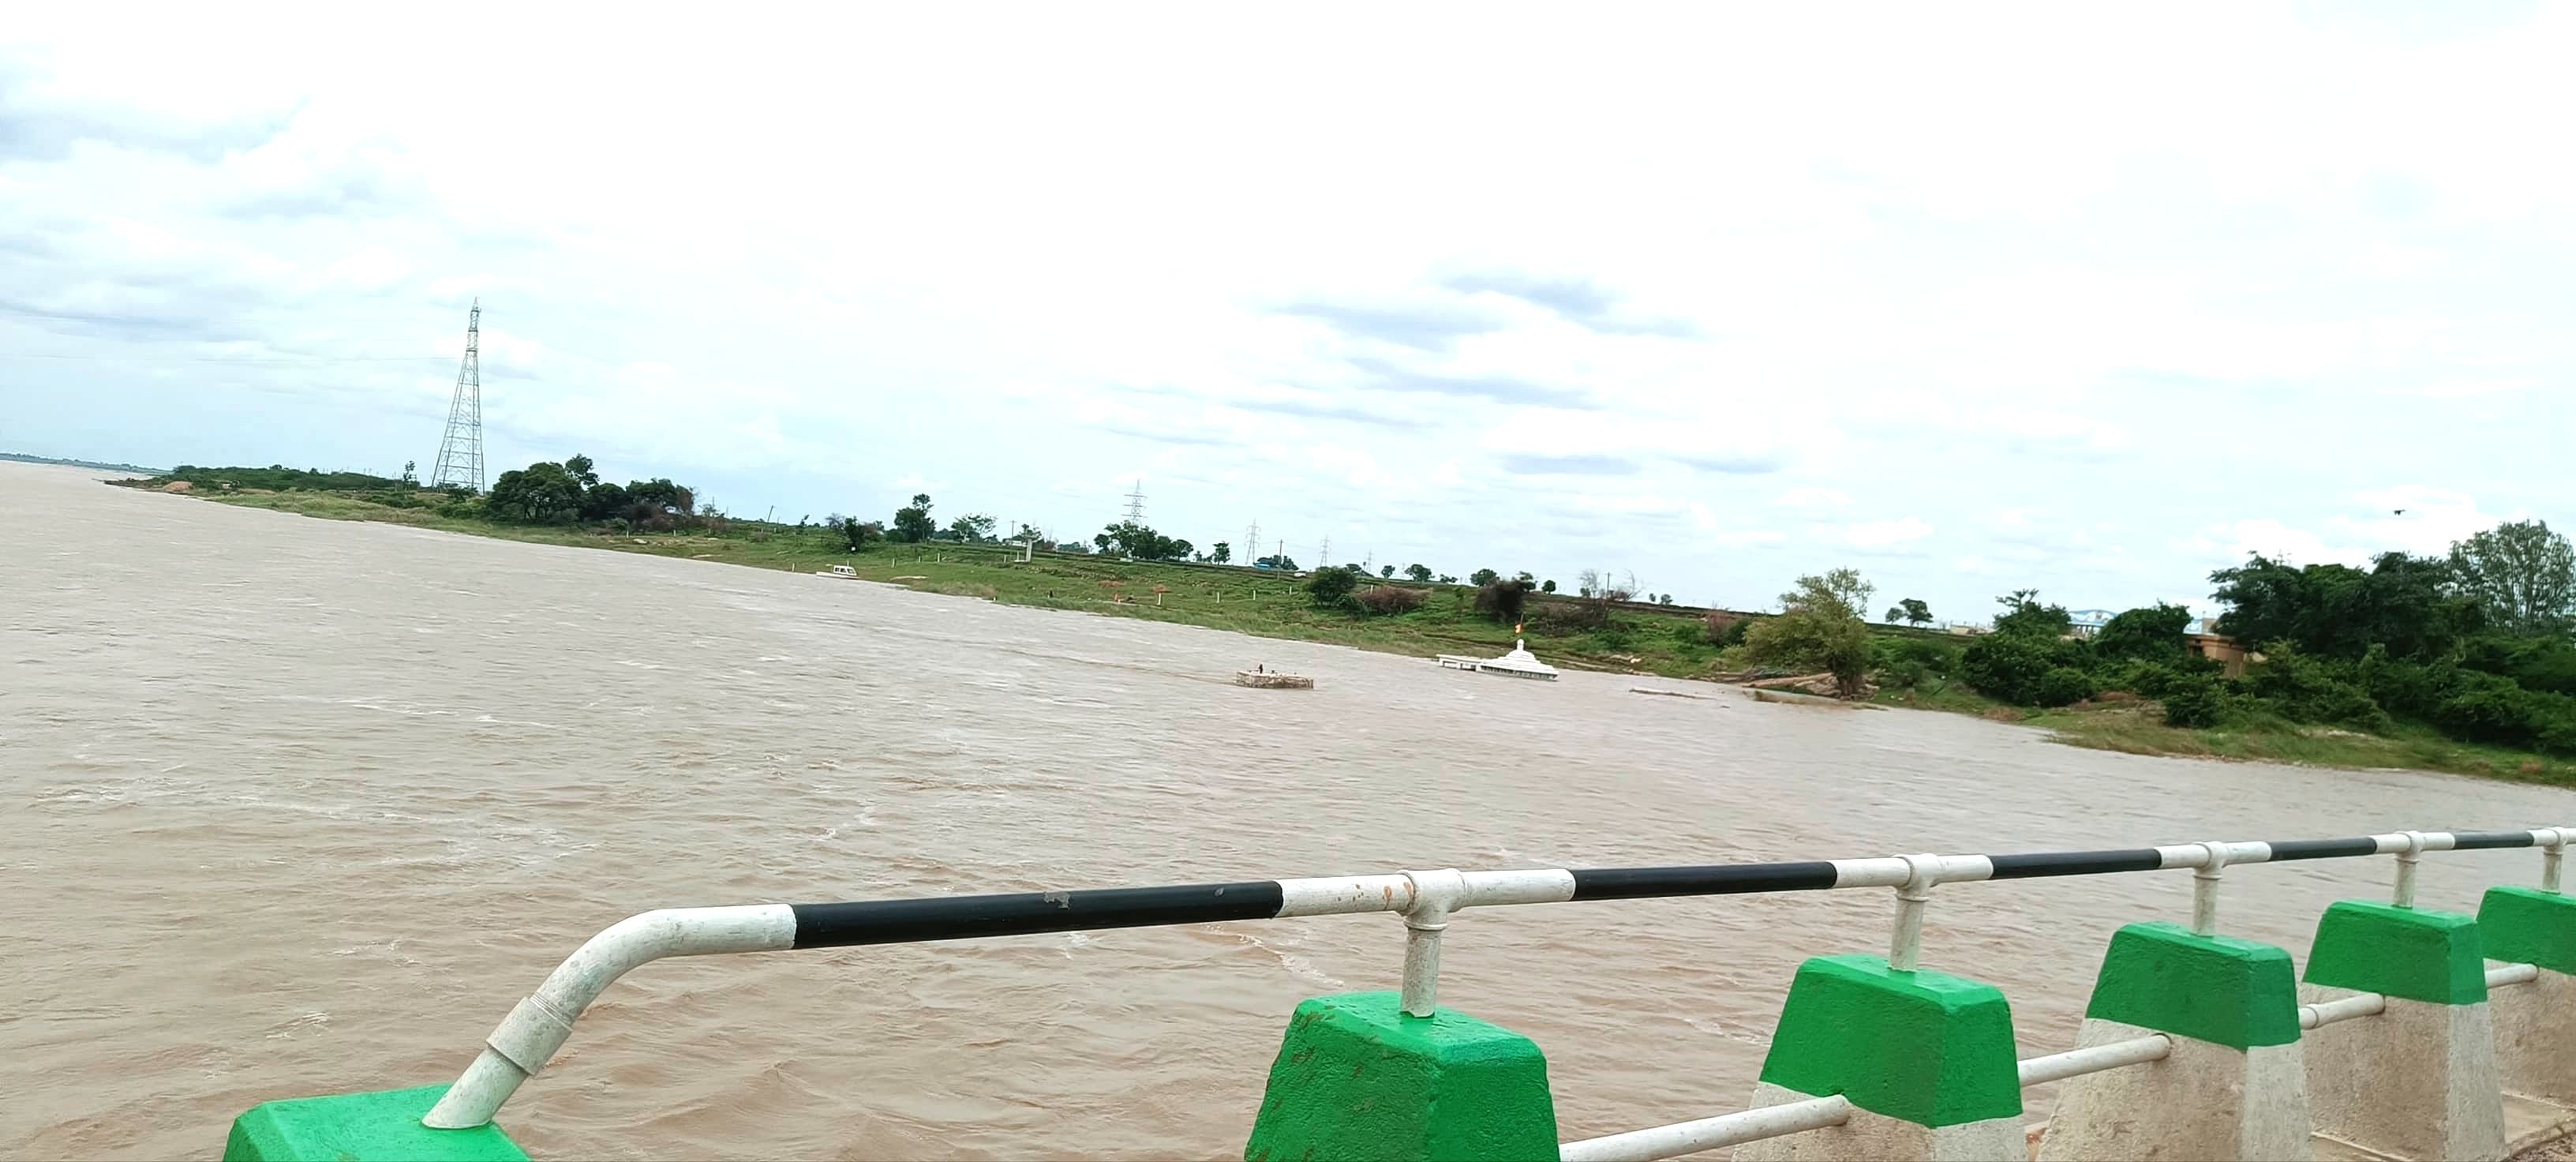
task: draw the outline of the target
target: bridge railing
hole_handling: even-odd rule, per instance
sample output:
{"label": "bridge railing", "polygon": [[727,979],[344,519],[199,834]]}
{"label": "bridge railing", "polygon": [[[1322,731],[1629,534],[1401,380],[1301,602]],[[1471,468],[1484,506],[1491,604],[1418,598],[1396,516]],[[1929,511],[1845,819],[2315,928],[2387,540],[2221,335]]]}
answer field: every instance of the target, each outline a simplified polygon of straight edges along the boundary
{"label": "bridge railing", "polygon": [[[1435,1014],[1442,935],[1456,914],[1472,908],[1550,903],[1866,888],[1894,889],[1896,904],[1885,967],[1907,973],[1919,962],[1924,911],[1938,886],[1991,880],[2188,870],[2195,876],[2191,931],[2204,937],[2216,932],[2220,886],[2227,868],[2302,860],[2394,855],[2393,901],[2411,908],[2418,861],[2433,852],[2538,847],[2544,852],[2542,888],[2556,893],[2565,849],[2576,827],[2504,831],[2410,831],[2346,838],[2269,841],[2211,841],[2108,850],[1958,855],[1919,854],[1792,862],[1621,868],[1463,871],[1450,869],[1153,887],[1112,888],[816,904],[776,904],[660,910],[629,917],[587,940],[493,1030],[475,1060],[420,1121],[440,1130],[484,1126],[525,1080],[546,1067],[589,1004],[623,973],[665,957],[859,946],[1073,931],[1383,912],[1400,916],[1405,930],[1400,1010],[1416,1018]],[[1836,1095],[1564,1145],[1564,1159],[1654,1158],[1837,1125],[1850,1107]],[[2022,1061],[2024,1086],[2157,1060],[2171,1044],[2159,1035]],[[2299,1023],[2309,1028],[2374,1012],[2367,994],[2306,1007]],[[2515,983],[2516,966],[2495,982]]]}

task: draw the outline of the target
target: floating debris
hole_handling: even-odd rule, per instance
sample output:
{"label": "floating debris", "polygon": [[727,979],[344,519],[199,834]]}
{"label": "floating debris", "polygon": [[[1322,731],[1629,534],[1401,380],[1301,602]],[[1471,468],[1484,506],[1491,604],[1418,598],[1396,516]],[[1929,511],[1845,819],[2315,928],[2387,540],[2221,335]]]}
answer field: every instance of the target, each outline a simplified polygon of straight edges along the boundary
{"label": "floating debris", "polygon": [[1246,687],[1266,689],[1313,689],[1314,680],[1310,677],[1268,670],[1263,666],[1251,671],[1236,671],[1235,683]]}

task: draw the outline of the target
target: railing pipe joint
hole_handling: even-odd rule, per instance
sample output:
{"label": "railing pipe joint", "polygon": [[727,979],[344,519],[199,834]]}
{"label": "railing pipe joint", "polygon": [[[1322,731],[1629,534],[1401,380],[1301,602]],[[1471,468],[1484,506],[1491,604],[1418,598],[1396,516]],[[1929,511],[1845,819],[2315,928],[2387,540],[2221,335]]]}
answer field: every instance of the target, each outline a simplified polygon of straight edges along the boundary
{"label": "railing pipe joint", "polygon": [[2194,884],[2192,930],[2196,935],[2207,936],[2215,935],[2220,881],[2232,854],[2232,844],[2221,841],[2209,841],[2198,844],[2205,854],[2204,860],[2193,871]]}
{"label": "railing pipe joint", "polygon": [[1400,913],[1406,928],[1405,958],[1402,982],[1402,1009],[1409,1016],[1428,1018],[1435,1013],[1442,936],[1452,912],[1465,905],[1469,893],[1465,875],[1455,868],[1430,871],[1404,871],[1400,873],[1414,886],[1409,906]]}
{"label": "railing pipe joint", "polygon": [[1899,905],[1890,943],[1889,964],[1892,969],[1911,972],[1919,966],[1922,923],[1931,888],[1940,883],[1944,860],[1937,854],[1923,853],[1898,857],[1907,865],[1907,879],[1896,888]]}

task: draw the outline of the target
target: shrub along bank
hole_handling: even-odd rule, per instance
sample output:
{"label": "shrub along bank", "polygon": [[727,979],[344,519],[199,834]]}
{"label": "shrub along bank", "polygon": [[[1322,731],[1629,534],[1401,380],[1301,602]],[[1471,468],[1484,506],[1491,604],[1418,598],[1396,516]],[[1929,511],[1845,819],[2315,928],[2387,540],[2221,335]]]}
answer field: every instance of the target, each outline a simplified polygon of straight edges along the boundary
{"label": "shrub along bank", "polygon": [[[2292,566],[2260,557],[2213,574],[2214,597],[2227,608],[2216,629],[2260,651],[2240,679],[2187,649],[2185,609],[2164,604],[2123,612],[2089,639],[2071,635],[2066,612],[2026,590],[2004,597],[1994,632],[1967,641],[1879,639],[1872,651],[1884,701],[1962,709],[2015,706],[2064,727],[2084,718],[2043,713],[2065,707],[2124,706],[2128,719],[2094,728],[2120,748],[2230,754],[2215,735],[2288,734],[2313,740],[2366,737],[2403,743],[2412,763],[2565,782],[2570,768],[2562,761],[2576,755],[2576,591],[2550,563],[2566,561],[2565,542],[2534,522],[2478,534],[2521,539],[2529,551],[2482,555],[2474,537],[2446,559],[2383,553],[2368,570],[2339,565]],[[2434,742],[2451,742],[2451,760],[2427,764],[2421,754]],[[2495,576],[2497,558],[2520,562],[2521,576]],[[2170,734],[2161,748],[2152,727],[2198,735]]]}

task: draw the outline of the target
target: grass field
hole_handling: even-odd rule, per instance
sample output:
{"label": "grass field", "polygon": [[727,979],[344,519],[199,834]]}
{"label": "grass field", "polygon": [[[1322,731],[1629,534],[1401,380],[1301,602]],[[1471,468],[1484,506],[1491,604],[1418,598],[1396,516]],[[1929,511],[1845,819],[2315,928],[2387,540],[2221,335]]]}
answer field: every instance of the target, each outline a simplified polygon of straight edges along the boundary
{"label": "grass field", "polygon": [[[1243,567],[1133,562],[1098,556],[1039,553],[1023,564],[1016,549],[934,542],[914,546],[875,542],[852,554],[836,536],[737,520],[724,532],[627,535],[564,527],[520,526],[441,516],[430,508],[397,507],[355,493],[243,491],[199,496],[212,501],[331,519],[379,521],[488,537],[706,560],[749,567],[817,573],[837,564],[849,564],[863,579],[1006,603],[1175,622],[1260,636],[1324,642],[1416,657],[1452,652],[1496,656],[1512,646],[1512,628],[1475,615],[1473,587],[1426,585],[1424,606],[1410,613],[1368,618],[1313,607],[1297,578]],[[1671,677],[1707,677],[1723,669],[1698,612],[1659,613],[1616,608],[1597,626],[1567,624],[1581,602],[1532,597],[1525,617],[1531,648],[1551,664],[1570,669],[1631,671]]]}

